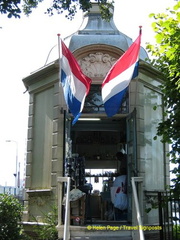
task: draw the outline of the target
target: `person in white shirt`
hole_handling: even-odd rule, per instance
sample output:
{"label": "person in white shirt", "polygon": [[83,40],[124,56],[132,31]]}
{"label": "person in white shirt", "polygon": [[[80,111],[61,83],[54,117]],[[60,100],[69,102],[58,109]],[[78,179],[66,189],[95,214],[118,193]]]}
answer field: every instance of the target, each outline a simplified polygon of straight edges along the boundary
{"label": "person in white shirt", "polygon": [[116,155],[117,158],[120,162],[120,167],[119,174],[116,178],[113,184],[113,186],[111,194],[112,202],[114,205],[115,220],[126,220],[124,219],[128,217],[126,215],[127,209],[127,160],[126,155],[120,152],[119,151]]}

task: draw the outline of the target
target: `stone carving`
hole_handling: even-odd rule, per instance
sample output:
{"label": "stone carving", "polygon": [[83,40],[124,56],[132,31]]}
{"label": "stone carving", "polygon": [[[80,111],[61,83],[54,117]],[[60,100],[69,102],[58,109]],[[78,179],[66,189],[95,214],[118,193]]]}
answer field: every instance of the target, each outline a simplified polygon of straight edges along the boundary
{"label": "stone carving", "polygon": [[30,203],[30,205],[35,205],[33,204],[40,206],[44,206],[49,199],[49,197],[48,196],[44,197],[37,196],[35,197],[30,197],[29,201]]}
{"label": "stone carving", "polygon": [[117,59],[113,57],[106,53],[98,52],[96,53],[92,53],[85,57],[84,57],[78,61],[79,64],[84,74],[91,78],[104,78],[112,66],[117,60]]}

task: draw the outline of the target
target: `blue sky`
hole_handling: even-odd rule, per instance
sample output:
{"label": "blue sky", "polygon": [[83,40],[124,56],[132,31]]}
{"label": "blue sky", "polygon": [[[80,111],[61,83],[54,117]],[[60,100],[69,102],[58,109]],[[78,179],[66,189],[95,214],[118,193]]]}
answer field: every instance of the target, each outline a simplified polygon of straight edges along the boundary
{"label": "blue sky", "polygon": [[[28,103],[29,98],[28,93],[24,93],[26,89],[22,83],[22,79],[45,64],[48,54],[52,47],[57,44],[57,34],[60,33],[63,38],[77,31],[81,25],[82,21],[82,14],[80,11],[73,21],[66,20],[64,16],[56,15],[50,17],[44,13],[50,1],[46,0],[45,3],[40,3],[39,8],[34,11],[29,17],[22,16],[21,19],[9,19],[5,16],[0,15],[0,44],[0,77],[1,81],[0,104],[1,113],[0,124],[0,151],[1,155],[0,166],[0,185],[14,185],[14,179],[13,173],[15,168],[16,148],[18,145],[18,159],[21,163],[21,178],[23,178],[24,155],[26,150]],[[142,42],[144,48],[147,41],[154,43],[154,34],[151,27],[152,20],[147,16],[151,13],[165,12],[166,8],[175,4],[175,0],[153,0],[149,1],[139,0],[116,0],[115,4],[114,21],[119,30],[135,40],[138,34],[140,25],[143,25]],[[51,55],[50,60],[54,60],[59,56],[55,49]],[[5,141],[9,139],[15,141],[10,143]]]}

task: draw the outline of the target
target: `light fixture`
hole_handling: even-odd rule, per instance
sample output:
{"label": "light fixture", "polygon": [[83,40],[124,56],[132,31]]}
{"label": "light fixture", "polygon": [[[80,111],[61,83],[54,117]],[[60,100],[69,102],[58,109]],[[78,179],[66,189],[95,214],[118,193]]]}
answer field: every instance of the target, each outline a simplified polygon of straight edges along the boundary
{"label": "light fixture", "polygon": [[82,121],[100,121],[102,119],[98,118],[80,118],[77,120]]}

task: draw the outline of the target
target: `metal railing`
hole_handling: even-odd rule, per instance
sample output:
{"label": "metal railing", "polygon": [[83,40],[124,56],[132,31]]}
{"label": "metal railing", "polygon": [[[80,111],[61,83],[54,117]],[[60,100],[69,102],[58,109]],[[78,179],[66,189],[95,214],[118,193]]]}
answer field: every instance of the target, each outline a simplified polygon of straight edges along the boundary
{"label": "metal railing", "polygon": [[70,191],[70,177],[58,177],[57,181],[58,183],[58,224],[57,229],[58,227],[59,229],[62,224],[62,191],[63,183],[65,182],[67,183],[66,192],[65,210],[64,227],[63,240],[67,240],[70,239],[70,235],[69,224],[70,226],[69,217],[69,213],[70,203],[69,199]]}
{"label": "metal railing", "polygon": [[177,197],[175,198],[172,193],[168,192],[159,192],[157,193],[158,197],[159,219],[159,223],[162,227],[162,229],[160,232],[160,240],[180,240],[180,196],[178,199]]}
{"label": "metal railing", "polygon": [[149,199],[148,201],[151,206],[149,209],[158,209],[159,225],[161,228],[159,232],[159,240],[180,240],[180,197],[174,197],[174,195],[169,191],[146,191],[145,196]]}
{"label": "metal railing", "polygon": [[140,211],[138,197],[137,193],[136,184],[134,183],[139,182],[137,183],[142,182],[143,182],[143,178],[141,177],[132,177],[131,180],[132,187],[134,200],[136,213],[137,219],[138,228],[139,232],[139,238],[140,240],[144,240],[145,239],[144,237],[144,233],[142,229],[142,223]]}

